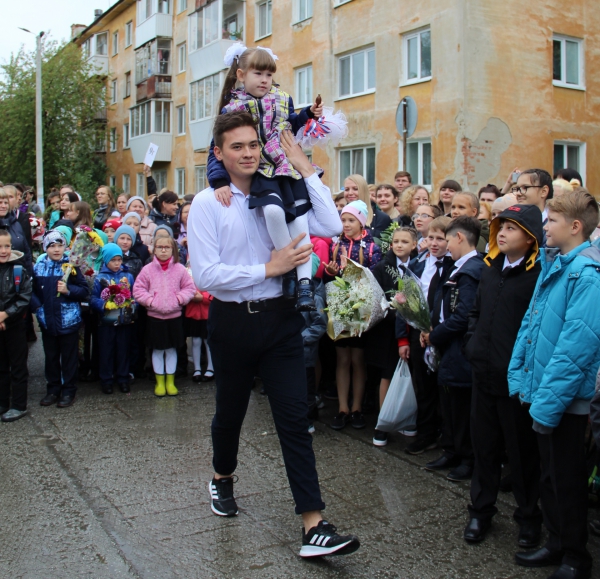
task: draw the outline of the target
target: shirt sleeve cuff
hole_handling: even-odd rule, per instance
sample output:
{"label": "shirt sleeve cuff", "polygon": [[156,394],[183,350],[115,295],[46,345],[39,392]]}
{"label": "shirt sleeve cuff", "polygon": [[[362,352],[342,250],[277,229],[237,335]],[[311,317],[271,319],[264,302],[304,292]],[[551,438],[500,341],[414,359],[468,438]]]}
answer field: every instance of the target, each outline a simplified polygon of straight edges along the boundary
{"label": "shirt sleeve cuff", "polygon": [[266,280],[266,264],[260,264],[258,265],[251,266],[252,277],[256,280],[256,283],[260,283]]}
{"label": "shirt sleeve cuff", "polygon": [[405,337],[406,338],[399,338],[398,341],[398,347],[408,346],[409,344],[409,339]]}
{"label": "shirt sleeve cuff", "polygon": [[323,184],[321,180],[315,171],[313,174],[308,177],[304,179],[306,184],[311,186],[313,189],[317,189],[322,188]]}

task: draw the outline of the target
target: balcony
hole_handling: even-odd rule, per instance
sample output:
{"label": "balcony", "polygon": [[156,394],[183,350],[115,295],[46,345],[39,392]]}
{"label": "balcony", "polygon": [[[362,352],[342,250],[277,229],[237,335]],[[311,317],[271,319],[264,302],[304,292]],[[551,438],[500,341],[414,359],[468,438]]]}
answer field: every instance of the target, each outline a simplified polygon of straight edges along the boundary
{"label": "balcony", "polygon": [[173,138],[171,133],[148,133],[140,136],[130,138],[130,148],[134,163],[139,164],[143,163],[147,151],[150,144],[153,143],[159,146],[155,162],[170,162],[172,157],[172,144]]}
{"label": "balcony", "polygon": [[136,86],[136,102],[141,102],[148,99],[158,98],[171,99],[171,76],[152,76]]}
{"label": "balcony", "polygon": [[108,56],[96,54],[87,58],[88,62],[91,66],[91,74],[101,76],[103,77],[108,75]]}
{"label": "balcony", "polygon": [[173,34],[173,18],[172,14],[155,13],[136,27],[135,40],[135,47],[136,49],[157,37],[161,37],[172,38]]}
{"label": "balcony", "polygon": [[227,49],[237,41],[231,40],[221,39],[189,53],[188,60],[192,73],[192,81],[198,80],[214,74],[226,68],[223,61]]}
{"label": "balcony", "polygon": [[191,137],[194,152],[195,151],[202,150],[206,150],[209,148],[213,133],[214,117],[210,117],[196,121],[190,121],[188,125]]}
{"label": "balcony", "polygon": [[107,107],[103,107],[96,111],[93,117],[95,121],[102,121],[106,122],[107,120]]}

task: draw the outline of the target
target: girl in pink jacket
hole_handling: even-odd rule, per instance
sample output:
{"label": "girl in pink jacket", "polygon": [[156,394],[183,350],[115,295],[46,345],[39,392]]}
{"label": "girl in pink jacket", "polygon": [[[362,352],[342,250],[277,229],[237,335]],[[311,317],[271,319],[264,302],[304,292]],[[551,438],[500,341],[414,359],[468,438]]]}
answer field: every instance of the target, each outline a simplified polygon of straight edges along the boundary
{"label": "girl in pink jacket", "polygon": [[196,294],[196,288],[185,267],[179,263],[179,257],[176,243],[172,237],[158,237],[155,241],[153,261],[142,269],[136,280],[133,290],[135,300],[148,310],[147,333],[147,345],[152,351],[152,362],[156,377],[155,396],[178,395],[174,382],[177,361],[177,349],[184,345],[185,340],[181,315],[183,307],[187,305]]}

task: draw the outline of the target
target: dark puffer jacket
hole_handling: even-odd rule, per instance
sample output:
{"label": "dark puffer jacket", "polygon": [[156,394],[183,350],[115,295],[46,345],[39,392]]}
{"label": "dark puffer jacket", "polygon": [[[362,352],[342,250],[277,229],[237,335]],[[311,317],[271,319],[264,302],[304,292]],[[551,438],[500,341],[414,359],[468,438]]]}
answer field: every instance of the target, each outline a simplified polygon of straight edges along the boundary
{"label": "dark puffer jacket", "polygon": [[13,212],[9,212],[5,217],[0,217],[0,228],[8,231],[11,235],[12,249],[23,254],[21,258],[17,262],[26,267],[29,273],[32,274],[32,255],[29,243],[27,242],[27,238],[23,229],[17,218]]}
{"label": "dark puffer jacket", "polygon": [[23,318],[31,299],[32,291],[32,279],[24,267],[23,269],[18,290],[15,282],[14,273],[14,267],[22,257],[22,253],[13,251],[7,263],[0,264],[0,310],[6,313],[8,317],[4,322],[6,327],[9,328]]}

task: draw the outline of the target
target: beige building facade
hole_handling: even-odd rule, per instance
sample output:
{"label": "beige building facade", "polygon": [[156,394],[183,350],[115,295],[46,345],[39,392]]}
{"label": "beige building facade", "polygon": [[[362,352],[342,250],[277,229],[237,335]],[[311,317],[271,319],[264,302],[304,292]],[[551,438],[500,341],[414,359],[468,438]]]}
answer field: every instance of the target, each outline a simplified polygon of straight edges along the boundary
{"label": "beige building facade", "polygon": [[[340,146],[314,150],[313,161],[325,169],[325,180],[334,191],[340,188],[346,175],[357,171],[374,183],[391,182],[396,171],[406,166],[416,181],[436,190],[442,180],[453,177],[471,191],[491,182],[501,187],[514,168],[541,167],[550,172],[565,165],[578,170],[593,194],[600,191],[600,45],[600,14],[593,0],[574,0],[567,5],[557,0],[536,1],[525,5],[514,0],[439,0],[435,2],[402,2],[387,0],[120,0],[74,38],[107,79],[108,183],[135,194],[143,190],[142,162],[149,143],[160,145],[153,171],[159,187],[166,186],[181,195],[204,188],[207,153],[224,73],[223,54],[240,37],[249,46],[268,46],[279,56],[276,81],[293,96],[297,108],[311,103],[318,92],[328,105],[347,114],[350,134]],[[395,124],[396,110],[402,98],[411,97],[416,104],[418,120],[404,159],[402,141]]]}

